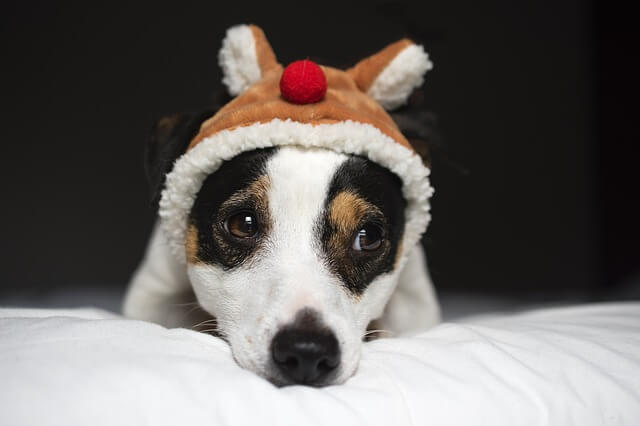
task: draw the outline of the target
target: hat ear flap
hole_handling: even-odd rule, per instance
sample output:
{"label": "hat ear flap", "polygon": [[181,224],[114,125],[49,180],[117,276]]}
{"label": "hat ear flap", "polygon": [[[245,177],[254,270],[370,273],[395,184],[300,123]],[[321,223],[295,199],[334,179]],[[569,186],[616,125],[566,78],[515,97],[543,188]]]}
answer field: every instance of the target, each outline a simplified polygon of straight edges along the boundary
{"label": "hat ear flap", "polygon": [[237,96],[261,79],[269,71],[280,66],[277,61],[274,53],[262,30],[254,25],[238,25],[228,29],[218,56],[219,63],[223,72],[223,82],[227,87],[230,95]]}
{"label": "hat ear flap", "polygon": [[414,43],[408,39],[404,39],[388,46],[379,52],[359,62],[347,71],[352,77],[360,89],[378,102],[387,110],[392,110],[406,103],[412,92],[423,83],[425,73],[434,67],[423,47]]}

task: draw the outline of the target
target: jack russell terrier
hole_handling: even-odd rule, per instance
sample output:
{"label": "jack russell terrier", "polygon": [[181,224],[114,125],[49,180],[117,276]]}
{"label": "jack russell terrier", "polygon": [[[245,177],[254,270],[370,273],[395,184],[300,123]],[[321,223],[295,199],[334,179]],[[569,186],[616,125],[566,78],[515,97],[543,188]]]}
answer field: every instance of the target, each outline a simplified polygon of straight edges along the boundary
{"label": "jack russell terrier", "polygon": [[418,153],[423,149],[412,145],[386,111],[405,104],[431,65],[423,48],[406,39],[395,43],[345,71],[300,60],[282,69],[262,31],[254,25],[241,25],[229,29],[219,54],[225,84],[234,99],[218,110],[161,119],[152,133],[147,150],[147,172],[159,203],[159,216],[143,261],[132,280],[123,307],[124,315],[170,326],[194,326],[193,309],[182,302],[194,294],[199,308],[212,319],[204,322],[229,343],[235,362],[278,385],[301,384],[320,386],[342,383],[355,373],[368,326],[375,320],[376,327],[397,334],[426,329],[439,321],[439,309],[419,241],[429,222],[429,199],[433,191],[428,180],[429,168]]}

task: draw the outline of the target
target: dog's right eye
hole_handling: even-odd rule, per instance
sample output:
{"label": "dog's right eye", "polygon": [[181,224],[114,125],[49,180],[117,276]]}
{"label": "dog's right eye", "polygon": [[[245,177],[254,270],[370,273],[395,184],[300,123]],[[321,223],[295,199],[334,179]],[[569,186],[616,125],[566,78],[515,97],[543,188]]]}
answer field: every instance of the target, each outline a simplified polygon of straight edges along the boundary
{"label": "dog's right eye", "polygon": [[378,225],[371,223],[367,223],[360,229],[356,235],[352,245],[352,248],[357,251],[374,251],[378,249],[382,246],[384,235],[383,229]]}
{"label": "dog's right eye", "polygon": [[225,229],[232,235],[237,238],[250,238],[255,236],[258,231],[258,225],[256,217],[252,212],[247,211],[243,211],[234,214],[228,217],[225,222]]}

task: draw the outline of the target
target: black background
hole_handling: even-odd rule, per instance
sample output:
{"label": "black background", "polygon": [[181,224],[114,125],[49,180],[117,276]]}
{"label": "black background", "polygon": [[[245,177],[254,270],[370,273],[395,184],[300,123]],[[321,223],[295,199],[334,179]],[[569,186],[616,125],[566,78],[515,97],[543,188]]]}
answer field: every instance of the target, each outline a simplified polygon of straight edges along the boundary
{"label": "black background", "polygon": [[2,131],[0,292],[74,285],[123,287],[142,256],[154,218],[143,173],[142,148],[148,128],[162,115],[206,107],[221,84],[216,55],[226,29],[233,24],[253,22],[263,27],[282,64],[304,57],[321,58],[326,65],[346,66],[407,34],[425,45],[436,67],[425,78],[426,105],[437,114],[444,143],[434,162],[433,221],[425,240],[436,286],[441,289],[493,292],[586,292],[596,297],[633,279],[639,271],[638,139],[636,135],[638,78],[635,16],[613,2],[539,1],[438,1],[416,3],[383,1],[326,3],[222,2],[77,3],[33,2],[2,6],[0,75]]}

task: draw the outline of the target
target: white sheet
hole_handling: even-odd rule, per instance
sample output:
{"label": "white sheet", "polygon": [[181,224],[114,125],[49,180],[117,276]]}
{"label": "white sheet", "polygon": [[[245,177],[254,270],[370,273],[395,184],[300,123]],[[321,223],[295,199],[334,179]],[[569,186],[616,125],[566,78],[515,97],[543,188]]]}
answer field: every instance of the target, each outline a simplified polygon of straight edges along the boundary
{"label": "white sheet", "polygon": [[484,318],[456,324],[444,324],[413,338],[383,339],[366,344],[358,373],[344,385],[318,389],[296,386],[279,389],[235,364],[224,341],[184,329],[168,330],[153,324],[128,320],[97,311],[0,310],[0,425],[125,425],[129,424],[170,425],[386,425],[581,425],[640,425],[640,303],[621,303],[541,310],[518,315]]}

